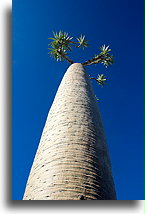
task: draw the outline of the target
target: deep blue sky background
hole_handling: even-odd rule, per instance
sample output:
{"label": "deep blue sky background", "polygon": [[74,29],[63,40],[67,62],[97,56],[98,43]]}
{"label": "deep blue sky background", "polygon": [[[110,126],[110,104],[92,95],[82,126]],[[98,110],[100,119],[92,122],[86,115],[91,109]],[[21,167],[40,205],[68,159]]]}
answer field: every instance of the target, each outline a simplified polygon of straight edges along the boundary
{"label": "deep blue sky background", "polygon": [[34,158],[47,115],[53,101],[56,91],[65,72],[69,65],[67,62],[55,62],[48,54],[48,37],[52,37],[52,31],[64,30],[74,37],[84,33],[89,41],[91,46],[84,51],[75,51],[70,54],[71,58],[76,62],[82,62],[92,57],[95,53],[99,53],[99,47],[104,44],[109,44],[115,57],[115,64],[111,67],[107,69],[102,65],[86,67],[90,75],[96,75],[103,72],[108,78],[108,84],[104,88],[100,88],[94,81],[93,85],[95,93],[100,100],[99,107],[103,118],[112,165],[113,174],[115,183],[118,200],[130,200],[143,199],[143,1],[129,0],[79,0],[75,1],[61,0],[55,0],[51,1],[45,0],[13,0],[13,15],[12,19],[13,29],[12,35],[13,49],[12,57],[13,65],[13,72],[12,76],[13,82],[13,114],[12,173],[12,200],[18,200],[22,199],[29,172]]}

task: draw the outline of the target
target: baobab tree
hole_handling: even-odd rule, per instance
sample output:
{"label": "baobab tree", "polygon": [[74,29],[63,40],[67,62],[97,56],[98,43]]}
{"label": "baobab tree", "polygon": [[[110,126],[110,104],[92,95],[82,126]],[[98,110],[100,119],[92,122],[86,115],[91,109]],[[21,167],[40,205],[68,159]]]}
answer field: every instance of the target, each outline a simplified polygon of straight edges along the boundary
{"label": "baobab tree", "polygon": [[116,199],[116,195],[114,186],[108,149],[101,116],[97,105],[96,100],[91,84],[90,79],[94,79],[98,84],[102,86],[105,84],[106,78],[104,74],[100,74],[96,77],[90,77],[85,69],[85,66],[101,63],[107,67],[113,63],[113,57],[110,53],[111,49],[108,46],[104,45],[100,48],[101,52],[90,59],[82,63],[75,63],[69,58],[68,54],[72,49],[74,47],[83,49],[89,46],[85,36],[81,36],[75,40],[66,33],[61,31],[57,33],[53,33],[54,37],[51,40],[49,50],[50,55],[57,61],[66,61],[71,64],[64,75],[49,112],[30,173],[26,187],[23,200],[112,200]]}

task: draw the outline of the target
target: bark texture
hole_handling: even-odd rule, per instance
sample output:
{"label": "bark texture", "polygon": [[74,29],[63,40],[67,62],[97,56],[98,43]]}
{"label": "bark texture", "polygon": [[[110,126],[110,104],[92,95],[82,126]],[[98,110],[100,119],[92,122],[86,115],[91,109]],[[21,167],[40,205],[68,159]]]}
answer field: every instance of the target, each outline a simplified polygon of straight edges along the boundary
{"label": "bark texture", "polygon": [[102,121],[88,75],[80,63],[73,63],[68,69],[65,74],[59,87],[53,103],[48,115],[35,158],[31,170],[26,187],[23,200],[101,200],[116,199],[114,184],[112,176],[111,167]]}

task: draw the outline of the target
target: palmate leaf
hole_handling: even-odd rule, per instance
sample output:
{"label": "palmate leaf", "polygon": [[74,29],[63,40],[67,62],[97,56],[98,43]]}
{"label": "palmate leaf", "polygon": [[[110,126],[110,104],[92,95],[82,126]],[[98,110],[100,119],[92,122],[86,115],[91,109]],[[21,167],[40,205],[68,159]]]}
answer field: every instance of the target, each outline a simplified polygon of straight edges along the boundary
{"label": "palmate leaf", "polygon": [[111,51],[111,49],[109,49],[109,44],[107,47],[104,43],[104,45],[100,47],[100,49],[102,52],[102,54],[105,54]]}
{"label": "palmate leaf", "polygon": [[104,85],[106,82],[106,76],[103,74],[99,75],[101,74],[98,74],[97,78],[93,77],[89,78],[92,79],[96,80],[99,85],[104,86]]}
{"label": "palmate leaf", "polygon": [[103,59],[101,63],[105,65],[106,69],[110,64],[111,66],[114,62],[114,57],[113,56],[109,54],[110,55],[105,56],[104,59],[104,61]]}
{"label": "palmate leaf", "polygon": [[68,33],[60,31],[59,33],[56,32],[55,34],[53,31],[54,36],[54,40],[51,44],[53,45],[53,42],[56,46],[57,44],[57,48],[64,48],[62,49],[69,50],[70,52],[72,44],[71,39],[72,41],[73,37],[70,37],[68,34]]}
{"label": "palmate leaf", "polygon": [[63,60],[63,56],[66,55],[67,55],[67,51],[71,51],[72,42],[71,41],[73,37],[70,37],[68,34],[68,33],[61,31],[60,30],[58,34],[57,31],[55,34],[53,31],[54,38],[48,38],[52,40],[54,40],[48,44],[50,45],[48,46],[51,46],[50,52],[49,53],[52,57],[58,61],[58,60],[62,61]]}
{"label": "palmate leaf", "polygon": [[55,33],[53,32],[54,37],[55,39],[64,40],[72,40],[73,38],[74,37],[70,37],[68,34],[68,33],[61,31],[60,30],[58,34],[57,32]]}
{"label": "palmate leaf", "polygon": [[110,53],[111,49],[109,49],[109,44],[108,46],[104,45],[101,47],[100,46],[101,53],[98,55],[102,57],[102,59],[101,63],[105,65],[106,69],[110,64],[111,66],[114,62],[114,57],[111,55],[110,55],[109,51]]}
{"label": "palmate leaf", "polygon": [[100,74],[102,75],[98,74],[97,79],[98,84],[102,86],[106,83],[106,78],[104,74]]}
{"label": "palmate leaf", "polygon": [[83,50],[84,48],[89,46],[88,42],[89,41],[85,40],[85,34],[83,37],[82,35],[78,38],[77,38],[79,45],[78,47],[82,47]]}

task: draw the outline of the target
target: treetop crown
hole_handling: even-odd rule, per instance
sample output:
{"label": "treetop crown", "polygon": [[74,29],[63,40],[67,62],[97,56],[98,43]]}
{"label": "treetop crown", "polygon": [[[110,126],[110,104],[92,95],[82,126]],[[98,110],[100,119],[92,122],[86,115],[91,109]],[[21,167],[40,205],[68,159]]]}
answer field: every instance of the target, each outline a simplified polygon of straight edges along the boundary
{"label": "treetop crown", "polygon": [[[68,57],[68,53],[73,50],[72,49],[73,47],[76,48],[82,48],[83,50],[89,46],[88,41],[87,39],[86,41],[85,35],[80,35],[80,37],[76,37],[74,41],[74,37],[69,36],[69,34],[65,32],[61,31],[58,31],[60,32],[53,33],[53,37],[48,39],[52,40],[48,45],[50,46],[49,51],[50,56],[54,58],[57,61],[63,61],[65,60],[71,64],[75,63]],[[82,63],[80,63],[84,66],[86,66],[94,64],[102,63],[106,68],[114,63],[114,59],[113,55],[110,54],[111,50],[109,45],[107,46],[104,44],[99,48],[101,52],[99,54],[95,54],[92,58]],[[106,80],[106,78],[103,73],[96,78],[92,77],[89,79],[95,79],[98,83],[98,84],[103,86]]]}

